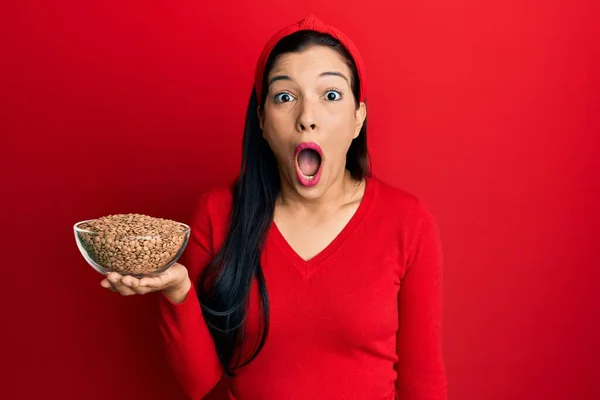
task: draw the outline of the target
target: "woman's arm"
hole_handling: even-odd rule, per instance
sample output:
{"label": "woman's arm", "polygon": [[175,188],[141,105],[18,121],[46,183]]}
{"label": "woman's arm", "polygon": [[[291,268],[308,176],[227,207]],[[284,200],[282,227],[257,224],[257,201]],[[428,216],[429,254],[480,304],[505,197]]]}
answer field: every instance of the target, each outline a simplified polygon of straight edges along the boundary
{"label": "woman's arm", "polygon": [[397,347],[398,361],[396,368],[398,375],[396,388],[400,400],[447,400],[447,383],[442,348],[442,273],[443,257],[439,232],[433,217],[421,203],[419,209],[419,216],[412,246],[408,254],[406,273],[401,281],[399,296],[399,329],[397,335]]}
{"label": "woman's arm", "polygon": [[169,293],[160,292],[159,301],[159,307],[160,313],[159,326],[165,347],[167,361],[186,394],[192,399],[201,399],[212,390],[222,376],[222,368],[219,361],[213,339],[204,320],[196,293],[196,289],[202,269],[207,266],[212,257],[212,232],[209,219],[208,200],[208,194],[204,194],[199,200],[194,211],[194,216],[191,223],[191,233],[189,241],[181,261],[188,271],[191,283],[187,292]]}

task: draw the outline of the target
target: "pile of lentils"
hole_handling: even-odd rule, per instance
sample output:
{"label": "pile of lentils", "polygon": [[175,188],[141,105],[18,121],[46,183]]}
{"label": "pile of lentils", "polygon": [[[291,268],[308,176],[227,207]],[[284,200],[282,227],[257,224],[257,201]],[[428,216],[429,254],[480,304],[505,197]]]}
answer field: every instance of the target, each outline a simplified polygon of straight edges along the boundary
{"label": "pile of lentils", "polygon": [[175,256],[180,249],[185,239],[185,227],[175,221],[147,216],[142,214],[118,214],[106,216],[80,224],[78,227],[94,233],[78,232],[82,245],[94,261],[108,270],[114,271],[124,274],[130,274],[141,275],[162,270]]}

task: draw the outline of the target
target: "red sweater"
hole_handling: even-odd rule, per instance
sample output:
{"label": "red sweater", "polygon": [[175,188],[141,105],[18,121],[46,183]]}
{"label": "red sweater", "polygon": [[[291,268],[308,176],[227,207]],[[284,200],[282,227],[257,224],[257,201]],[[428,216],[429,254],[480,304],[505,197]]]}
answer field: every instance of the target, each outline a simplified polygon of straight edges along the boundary
{"label": "red sweater", "polygon": [[[363,199],[352,219],[328,247],[309,261],[304,261],[289,245],[273,223],[261,259],[270,305],[270,331],[262,351],[250,364],[237,370],[238,375],[230,381],[229,398],[240,400],[330,400],[334,399],[371,400],[446,400],[446,376],[441,343],[442,297],[442,253],[438,230],[433,217],[415,196],[390,186],[375,178],[369,178]],[[201,400],[216,384],[222,375],[214,344],[202,315],[194,287],[181,304],[173,304],[164,295],[160,296],[160,329],[166,345],[168,361],[188,397]],[[209,191],[199,199],[192,223],[192,234],[181,263],[187,267],[193,282],[197,284],[200,271],[222,244],[225,238],[232,196],[228,189]],[[254,348],[260,333],[258,285],[255,280],[252,288],[243,361]]]}

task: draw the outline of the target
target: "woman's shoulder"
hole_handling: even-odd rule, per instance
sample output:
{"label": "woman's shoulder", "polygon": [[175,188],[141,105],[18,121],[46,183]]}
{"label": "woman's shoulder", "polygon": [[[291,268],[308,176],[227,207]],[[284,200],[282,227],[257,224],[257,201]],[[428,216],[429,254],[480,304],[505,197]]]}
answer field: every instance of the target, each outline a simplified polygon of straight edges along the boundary
{"label": "woman's shoulder", "polygon": [[412,210],[423,206],[423,203],[417,195],[402,187],[385,180],[380,177],[372,176],[369,181],[376,187],[377,197],[379,201],[385,204],[389,204],[391,208],[399,209],[400,208],[407,210]]}
{"label": "woman's shoulder", "polygon": [[220,185],[203,190],[197,197],[194,204],[193,211],[194,219],[209,220],[213,222],[227,222],[231,209],[233,201],[233,190],[232,186]]}
{"label": "woman's shoulder", "polygon": [[386,214],[394,216],[401,219],[407,223],[417,223],[425,219],[433,219],[433,213],[427,204],[416,194],[400,186],[391,183],[379,177],[371,177],[370,180],[375,187],[377,208],[386,212]]}

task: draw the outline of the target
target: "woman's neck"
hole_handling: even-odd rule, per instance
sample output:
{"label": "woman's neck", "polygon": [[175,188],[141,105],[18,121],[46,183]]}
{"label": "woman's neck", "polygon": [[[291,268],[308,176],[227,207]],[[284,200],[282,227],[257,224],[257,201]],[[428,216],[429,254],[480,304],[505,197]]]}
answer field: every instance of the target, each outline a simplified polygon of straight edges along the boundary
{"label": "woman's neck", "polygon": [[292,187],[286,181],[282,179],[282,187],[279,195],[276,201],[276,206],[290,209],[310,211],[312,215],[322,212],[328,212],[333,209],[337,209],[347,204],[357,200],[357,196],[362,198],[363,191],[360,190],[365,180],[358,181],[352,177],[349,171],[345,169],[342,175],[341,173],[322,194],[319,198],[309,199],[303,197]]}

